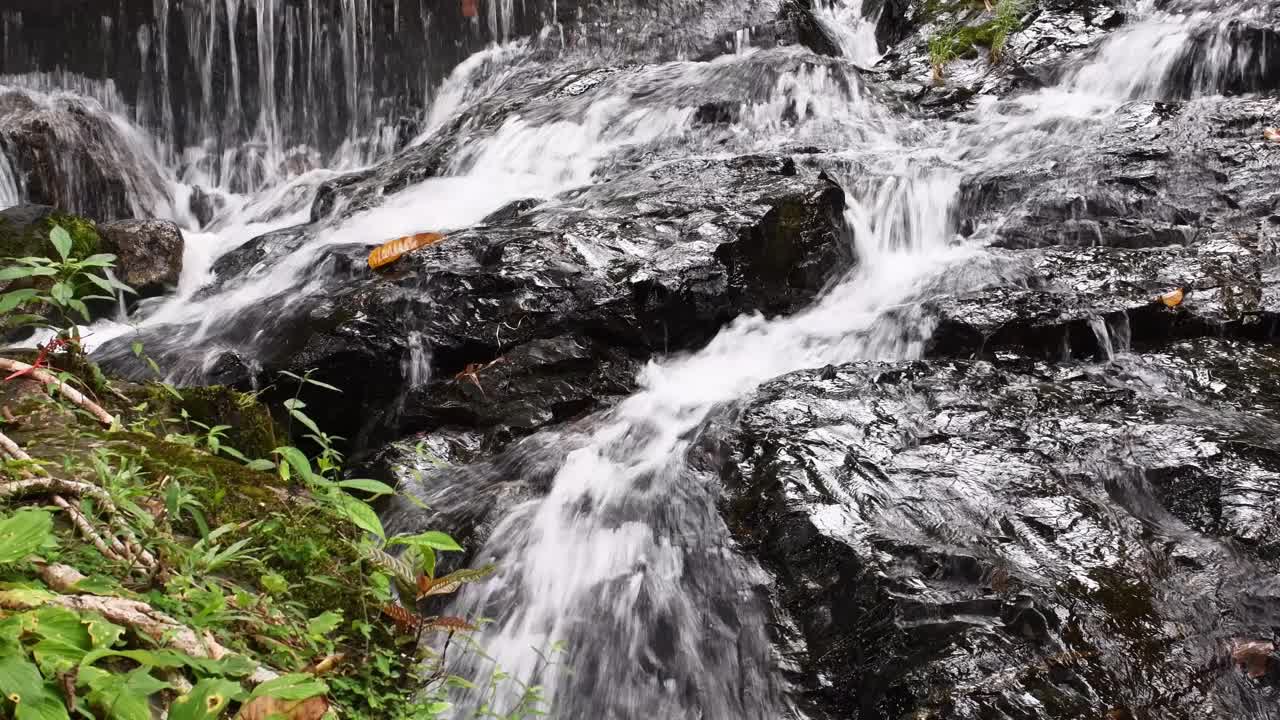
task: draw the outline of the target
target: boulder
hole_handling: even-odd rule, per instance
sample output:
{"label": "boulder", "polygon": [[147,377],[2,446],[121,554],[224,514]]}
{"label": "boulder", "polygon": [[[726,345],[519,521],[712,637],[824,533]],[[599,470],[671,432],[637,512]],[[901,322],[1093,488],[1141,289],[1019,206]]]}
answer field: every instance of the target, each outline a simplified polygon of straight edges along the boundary
{"label": "boulder", "polygon": [[1269,701],[1265,687],[1238,682],[1227,657],[1236,638],[1270,637],[1279,587],[1272,581],[1280,554],[1280,446],[1272,429],[1280,411],[1272,379],[1280,368],[1273,348],[1207,339],[1172,345],[1159,354],[1126,357],[1109,366],[1044,364],[1005,353],[998,361],[851,365],[787,375],[762,388],[736,419],[726,419],[719,440],[708,440],[708,456],[721,459],[722,510],[740,547],[770,570],[775,626],[796,693],[813,717],[1020,718],[1250,716],[1252,708]]}
{"label": "boulder", "polygon": [[[315,367],[319,378],[349,391],[313,405],[339,434],[372,442],[392,428],[410,432],[457,426],[481,431],[489,448],[599,407],[631,389],[636,365],[654,355],[697,347],[742,312],[785,313],[802,307],[835,275],[853,266],[852,248],[842,239],[843,192],[825,177],[778,155],[686,160],[621,175],[613,181],[573,192],[523,213],[453,233],[446,240],[407,255],[383,272],[373,273],[366,267],[366,246],[325,246],[298,282],[328,290],[302,303],[295,290],[265,298],[216,333],[210,345],[244,349],[254,362],[219,365],[250,374],[217,379],[247,384],[285,369],[299,373]],[[312,239],[319,228],[307,225],[266,235],[224,256],[215,267],[225,292],[256,283],[282,259]],[[192,358],[176,330],[145,338],[149,354],[176,372],[205,373],[206,358]],[[415,347],[429,348],[428,380],[404,392]],[[133,363],[123,346],[102,351],[124,365]],[[360,417],[381,430],[351,426]]]}
{"label": "boulder", "polygon": [[126,220],[99,224],[98,228],[102,241],[102,250],[118,256],[114,272],[119,280],[133,288],[141,298],[158,295],[176,286],[181,275],[183,263],[184,239],[180,228],[172,222],[161,220]]}
{"label": "boulder", "polygon": [[162,211],[169,205],[166,173],[148,147],[143,145],[95,101],[71,95],[52,95],[7,87],[0,91],[0,150],[23,179],[27,201],[61,208],[100,220],[134,217],[141,213]]}

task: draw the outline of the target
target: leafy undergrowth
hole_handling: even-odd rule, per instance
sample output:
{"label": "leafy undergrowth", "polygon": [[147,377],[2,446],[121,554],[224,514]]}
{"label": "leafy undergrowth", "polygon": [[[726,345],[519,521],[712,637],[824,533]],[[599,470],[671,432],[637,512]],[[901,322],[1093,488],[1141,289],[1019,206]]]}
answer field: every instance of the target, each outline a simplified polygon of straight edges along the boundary
{"label": "leafy undergrowth", "polygon": [[[158,383],[142,386],[110,381],[71,349],[42,359],[58,382],[80,386],[112,416],[110,428],[30,374],[0,384],[0,447],[11,441],[0,477],[0,717],[33,720],[82,718],[199,720],[217,718],[310,720],[322,717],[429,719],[449,711],[448,694],[472,683],[449,675],[428,641],[475,629],[467,618],[421,616],[414,601],[448,594],[490,573],[489,567],[436,576],[436,553],[462,550],[449,536],[438,532],[388,539],[368,501],[395,491],[378,481],[344,478],[335,440],[314,425],[297,399],[286,403],[285,413],[311,452],[283,444],[257,458],[234,447],[227,438],[284,435],[253,397],[218,388],[180,390]],[[531,687],[508,710],[486,703],[476,717],[517,718],[544,713],[539,691]],[[241,427],[222,422],[230,413]],[[288,382],[315,382],[295,375]]]}

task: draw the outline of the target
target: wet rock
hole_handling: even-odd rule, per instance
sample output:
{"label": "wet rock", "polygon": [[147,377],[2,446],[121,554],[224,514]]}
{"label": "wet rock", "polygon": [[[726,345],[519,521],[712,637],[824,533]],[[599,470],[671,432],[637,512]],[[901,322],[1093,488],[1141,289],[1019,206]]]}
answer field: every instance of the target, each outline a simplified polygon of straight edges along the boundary
{"label": "wet rock", "polygon": [[[993,56],[988,38],[994,14],[963,3],[930,7],[927,3],[895,12],[889,21],[882,17],[876,33],[888,45],[893,45],[873,70],[886,81],[886,90],[920,106],[931,117],[950,117],[972,108],[977,97],[1007,97],[1019,91],[1033,90],[1056,80],[1067,63],[1125,19],[1110,0],[1079,2],[1061,1],[1035,3],[1021,18],[1020,27],[1009,35],[999,53]],[[929,45],[931,38],[955,34],[960,28],[968,28],[969,36],[980,38],[973,47],[961,48],[956,57],[945,64],[941,82],[935,76]]]}
{"label": "wet rock", "polygon": [[[999,168],[967,178],[958,205],[971,240],[989,243],[1002,266],[1002,280],[979,292],[934,301],[941,322],[932,342],[936,352],[963,355],[1013,349],[1042,357],[1107,357],[1116,347],[1152,348],[1179,338],[1221,334],[1259,338],[1272,336],[1277,310],[1266,300],[1275,294],[1272,274],[1280,232],[1269,219],[1275,200],[1267,189],[1280,184],[1280,169],[1255,155],[1258,138],[1272,111],[1268,102],[1249,98],[1215,98],[1186,103],[1133,103],[1123,108],[1117,122],[1097,128],[1083,142],[1061,147],[1048,146],[1037,162]],[[1172,309],[1153,299],[1176,288],[1185,289],[1185,300]]]}
{"label": "wet rock", "polygon": [[[1265,632],[1272,618],[1259,604],[1219,605],[1217,597],[1271,594],[1266,578],[1276,569],[1280,448],[1269,420],[1214,397],[1214,386],[1240,380],[1255,388],[1271,381],[1275,360],[1269,349],[1205,340],[1160,357],[1128,357],[1111,366],[1050,366],[1003,354],[998,361],[852,365],[786,376],[763,387],[714,447],[722,461],[723,511],[742,547],[773,573],[778,642],[787,655],[798,696],[816,717],[1101,718],[1116,707],[1141,716],[1195,717],[1214,712],[1243,715],[1265,699],[1260,688],[1229,682],[1228,639]],[[1208,391],[1184,396],[1174,389],[1194,376]]]}
{"label": "wet rock", "polygon": [[[1105,359],[1127,349],[1159,347],[1178,338],[1228,334],[1256,337],[1270,317],[1260,309],[1263,285],[1260,254],[1254,238],[1242,238],[1242,244],[1226,240],[1202,243],[1192,248],[1174,247],[1135,249],[1106,247],[1046,248],[994,255],[1006,283],[963,295],[938,297],[926,304],[940,322],[929,343],[935,354],[970,356],[1010,349],[1048,359],[1075,358]],[[1185,297],[1172,308],[1156,298],[1173,289],[1182,289]]]}
{"label": "wet rock", "polygon": [[1123,247],[1154,247],[1172,244],[1190,244],[1228,232],[1250,233],[1271,241],[1276,230],[1258,223],[1272,212],[1274,199],[1268,190],[1280,179],[1280,168],[1258,155],[1263,128],[1275,117],[1272,102],[1254,98],[1208,98],[1185,103],[1139,102],[1124,106],[1115,122],[1103,124],[1072,144],[1054,145],[1052,135],[1045,136],[1044,153],[1033,165],[1009,165],[978,173],[967,179],[961,192],[962,211],[981,236],[986,229],[998,247],[1020,248],[1053,245],[1109,245]]}
{"label": "wet rock", "polygon": [[220,193],[197,186],[192,189],[189,203],[189,210],[201,228],[208,226],[217,215],[226,206],[226,200]]}
{"label": "wet rock", "polygon": [[158,211],[166,206],[168,190],[161,167],[134,139],[127,136],[109,115],[86,99],[73,96],[46,96],[6,87],[0,94],[0,149],[15,170],[22,175],[26,199],[32,203],[53,206],[100,220],[136,217],[143,210]]}
{"label": "wet rock", "polygon": [[598,344],[580,344],[582,340],[569,335],[553,338],[532,340],[516,347],[493,362],[465,369],[448,381],[434,383],[409,393],[400,423],[413,427],[467,427],[485,429],[481,449],[489,453],[538,429],[575,419],[609,404],[632,391],[639,363],[629,355]]}
{"label": "wet rock", "polygon": [[180,228],[172,222],[160,220],[127,220],[99,224],[98,228],[102,241],[102,250],[117,256],[114,272],[119,280],[133,288],[141,298],[158,295],[177,285],[183,265],[184,239]]}
{"label": "wet rock", "polygon": [[[268,336],[272,341],[253,354],[260,368],[241,383],[285,369],[298,372],[316,367],[319,378],[345,388],[356,378],[380,378],[338,398],[324,398],[325,420],[345,436],[374,442],[385,433],[350,427],[353,419],[370,416],[369,408],[389,408],[379,422],[411,432],[447,426],[477,429],[490,448],[601,406],[630,389],[636,365],[653,355],[696,347],[742,312],[786,313],[802,306],[855,259],[841,235],[844,193],[827,179],[780,156],[674,161],[567,194],[508,220],[453,233],[444,241],[407,255],[380,274],[368,271],[365,246],[330,246],[307,267],[308,275],[332,290],[307,300],[264,287],[264,301],[246,309],[237,326],[220,329],[226,347],[241,347]],[[276,261],[314,238],[315,227],[299,227],[264,235],[220,259],[215,268],[228,290],[258,282]],[[430,349],[430,381],[398,401],[414,343]],[[173,338],[148,339],[148,352],[200,375],[205,361],[185,358]]]}

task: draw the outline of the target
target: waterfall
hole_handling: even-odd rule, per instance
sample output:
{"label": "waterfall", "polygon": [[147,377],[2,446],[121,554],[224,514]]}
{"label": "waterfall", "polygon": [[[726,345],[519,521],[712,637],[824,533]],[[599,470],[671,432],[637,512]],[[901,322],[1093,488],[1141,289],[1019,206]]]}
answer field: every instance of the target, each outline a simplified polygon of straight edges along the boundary
{"label": "waterfall", "polygon": [[[144,140],[142,110],[125,119],[112,87],[84,81],[84,90],[103,96],[90,110],[115,128],[106,145],[121,166],[154,168],[162,156],[184,165],[138,179],[132,197],[153,198],[182,183],[214,183],[229,196],[229,208],[188,251],[178,293],[150,306],[132,330],[161,337],[202,370],[228,349],[250,354],[276,339],[269,328],[243,328],[254,309],[281,313],[317,305],[355,273],[330,255],[336,247],[364,249],[403,234],[468,229],[515,200],[537,202],[546,214],[583,212],[577,191],[594,185],[606,195],[613,174],[686,160],[775,152],[833,179],[845,193],[844,227],[858,265],[832,282],[807,309],[780,318],[751,313],[733,319],[699,350],[650,360],[638,374],[636,391],[609,409],[511,448],[518,473],[540,463],[548,446],[566,449],[542,493],[514,505],[474,555],[497,564],[496,575],[459,593],[448,614],[493,619],[475,634],[476,652],[450,656],[450,671],[476,680],[478,689],[457,699],[453,717],[466,718],[496,690],[500,705],[518,701],[526,683],[541,685],[560,718],[775,719],[792,713],[768,611],[757,590],[772,579],[735,547],[717,507],[717,484],[688,457],[708,425],[772,378],[794,371],[861,360],[902,361],[921,358],[936,320],[924,309],[927,301],[1000,281],[985,249],[961,239],[955,216],[962,177],[970,172],[1033,161],[1046,143],[1084,144],[1090,130],[1131,102],[1214,93],[1268,61],[1264,53],[1234,50],[1235,19],[1205,2],[1181,9],[1140,4],[1134,19],[1062,70],[1056,83],[1003,100],[983,100],[957,123],[908,116],[865,85],[858,67],[881,58],[873,23],[858,0],[823,0],[816,15],[837,39],[844,58],[818,58],[798,47],[752,48],[748,29],[733,27],[734,53],[699,62],[689,52],[660,62],[621,62],[572,47],[556,55],[519,36],[524,13],[510,0],[486,2],[487,37],[499,42],[458,63],[438,85],[425,74],[411,78],[418,101],[432,88],[432,107],[382,107],[386,89],[371,72],[383,17],[372,0],[340,0],[335,14],[276,0],[227,0],[184,13],[188,49],[200,83],[188,89],[165,84],[176,71],[163,65],[155,96],[137,104],[162,108],[155,141]],[[377,186],[369,203],[344,205],[311,224],[309,201],[319,185],[389,154],[400,144],[395,187]],[[405,321],[404,393],[429,384],[433,351],[419,326]],[[216,260],[256,237],[281,229],[242,272],[206,288]],[[1127,316],[1113,328],[1099,315],[1088,322],[1107,360],[1129,349]],[[136,38],[143,58],[174,53],[164,20]],[[21,177],[0,157],[0,206],[23,196]],[[39,113],[57,109],[66,96],[17,88]],[[166,115],[186,90],[199,99],[185,105],[197,118]],[[561,240],[593,263],[591,239],[565,236]],[[418,113],[407,136],[390,132],[402,112]],[[238,48],[243,23],[253,24],[253,48]],[[397,28],[413,16],[394,3],[390,22]],[[834,150],[811,159],[797,149],[819,144]],[[430,151],[438,162],[427,171],[412,163]],[[699,119],[707,106],[723,113],[723,123]],[[156,0],[157,15],[176,12],[166,0]],[[225,97],[254,99],[243,110]]]}

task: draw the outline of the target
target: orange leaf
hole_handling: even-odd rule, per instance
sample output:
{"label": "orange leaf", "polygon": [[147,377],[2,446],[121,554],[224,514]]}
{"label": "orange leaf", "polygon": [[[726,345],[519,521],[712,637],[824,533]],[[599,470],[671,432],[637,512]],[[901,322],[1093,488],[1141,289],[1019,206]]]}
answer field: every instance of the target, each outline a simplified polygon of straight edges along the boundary
{"label": "orange leaf", "polygon": [[403,255],[414,250],[431,245],[445,238],[444,234],[427,232],[398,238],[382,244],[373,250],[368,257],[368,264],[371,269],[377,269],[387,265],[397,260]]}
{"label": "orange leaf", "polygon": [[402,632],[410,633],[417,631],[423,625],[423,618],[416,613],[396,603],[387,603],[382,608],[382,612],[390,618]]}
{"label": "orange leaf", "polygon": [[265,720],[278,717],[287,720],[320,720],[329,709],[329,703],[322,695],[299,701],[290,701],[264,696],[255,698],[243,706],[236,715],[237,720]]}
{"label": "orange leaf", "polygon": [[1172,308],[1176,307],[1182,303],[1184,296],[1184,292],[1180,287],[1174,290],[1159,296],[1158,300],[1168,307]]}

